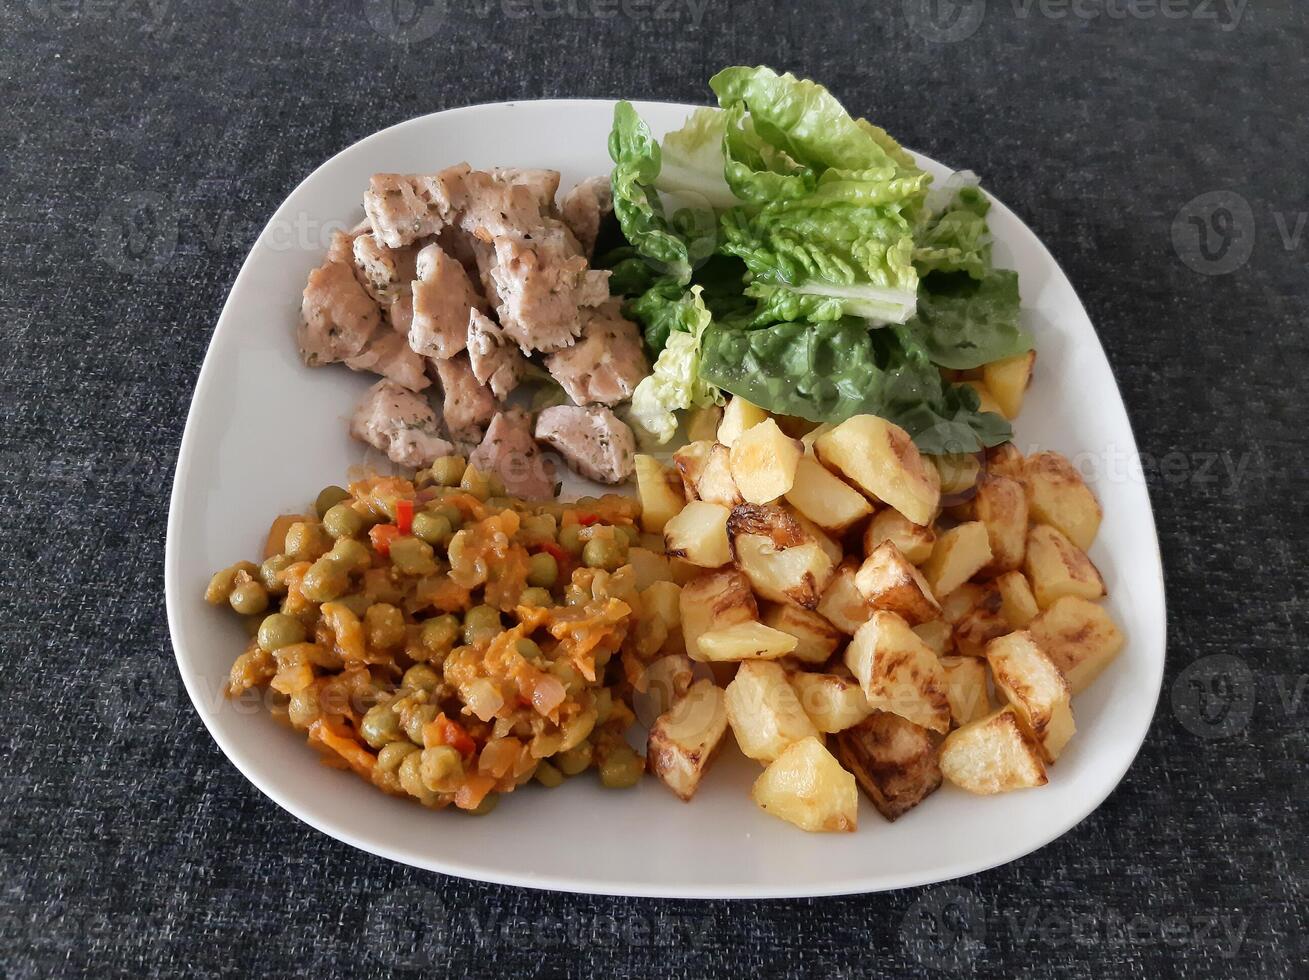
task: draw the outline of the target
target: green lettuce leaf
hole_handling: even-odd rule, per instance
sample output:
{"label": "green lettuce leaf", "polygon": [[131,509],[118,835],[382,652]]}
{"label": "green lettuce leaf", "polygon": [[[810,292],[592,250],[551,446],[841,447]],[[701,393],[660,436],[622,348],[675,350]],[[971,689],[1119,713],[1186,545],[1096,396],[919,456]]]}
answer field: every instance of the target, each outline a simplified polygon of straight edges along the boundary
{"label": "green lettuce leaf", "polygon": [[681,129],[667,134],[661,146],[662,164],[654,183],[657,190],[667,195],[702,201],[716,209],[725,209],[739,204],[725,177],[724,139],[727,116],[721,110],[707,107],[694,111]]}
{"label": "green lettuce leaf", "polygon": [[980,281],[964,273],[934,273],[925,279],[920,293],[917,316],[906,325],[919,340],[933,362],[941,367],[964,370],[1030,350],[1033,345],[1031,336],[1020,324],[1020,299],[1017,273],[1010,270],[991,270]]}
{"label": "green lettuce leaf", "polygon": [[706,378],[701,368],[701,342],[712,321],[712,316],[701,299],[702,287],[695,286],[679,298],[665,314],[670,323],[676,323],[678,329],[671,329],[651,373],[638,384],[633,394],[628,416],[645,440],[666,444],[675,434],[678,423],[676,412],[691,408],[723,403],[722,395]]}
{"label": "green lettuce leaf", "polygon": [[991,267],[991,239],[986,219],[991,201],[975,186],[961,187],[942,212],[931,216],[917,234],[914,261],[921,275],[936,271],[964,271],[977,280],[984,278]]}

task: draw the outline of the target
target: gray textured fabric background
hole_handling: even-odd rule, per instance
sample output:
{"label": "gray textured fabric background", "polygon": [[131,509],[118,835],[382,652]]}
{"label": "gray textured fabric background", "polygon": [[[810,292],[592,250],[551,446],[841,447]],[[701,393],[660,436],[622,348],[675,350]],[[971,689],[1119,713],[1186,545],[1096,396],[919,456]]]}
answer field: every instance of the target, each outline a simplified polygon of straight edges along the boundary
{"label": "gray textured fabric background", "polygon": [[[719,0],[529,0],[418,5],[394,2],[296,4],[165,0],[11,0],[0,14],[0,332],[0,482],[5,513],[0,523],[0,971],[5,977],[424,973],[434,975],[929,975],[952,971],[1023,977],[1306,976],[1306,677],[1303,656],[1309,397],[1305,396],[1309,38],[1305,4],[1288,0],[1016,0],[760,3]],[[475,102],[553,96],[625,96],[705,102],[707,77],[723,64],[763,62],[814,77],[913,147],[978,173],[1047,243],[1080,292],[1117,372],[1141,446],[1165,554],[1170,665],[1151,736],[1122,785],[1089,820],[1038,853],[985,875],[918,891],[817,901],[749,903],[654,902],[532,893],[421,874],[350,849],[300,825],[249,786],[217,751],[179,687],[162,604],[162,559],[168,492],[190,393],[222,301],[257,230],[292,187],[328,156],[380,127],[433,110]]]}

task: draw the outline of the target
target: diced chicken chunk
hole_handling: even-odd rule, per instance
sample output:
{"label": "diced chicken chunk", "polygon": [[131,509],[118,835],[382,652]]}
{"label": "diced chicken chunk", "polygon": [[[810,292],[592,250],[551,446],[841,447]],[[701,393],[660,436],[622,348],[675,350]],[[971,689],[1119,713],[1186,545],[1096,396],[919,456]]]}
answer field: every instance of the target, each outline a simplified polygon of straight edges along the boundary
{"label": "diced chicken chunk", "polygon": [[498,405],[490,389],[478,382],[465,352],[449,359],[429,361],[429,370],[434,367],[443,390],[444,400],[443,414],[445,423],[452,439],[459,443],[475,445],[482,440],[483,427],[496,413]]}
{"label": "diced chicken chunk", "polygon": [[357,278],[350,256],[349,236],[338,232],[326,261],[310,273],[302,295],[301,321],[296,335],[302,356],[308,365],[313,366],[339,361],[358,355],[380,327],[381,309]]}
{"label": "diced chicken chunk", "polygon": [[492,168],[491,175],[494,179],[509,184],[523,186],[533,195],[541,214],[552,213],[555,209],[555,200],[560,182],[560,173],[554,170],[521,168],[497,168]]}
{"label": "diced chicken chunk", "polygon": [[583,476],[602,482],[616,484],[626,480],[633,472],[636,447],[633,431],[606,407],[555,406],[542,411],[537,420],[535,434],[537,439],[547,443],[560,452],[570,467]]}
{"label": "diced chicken chunk", "polygon": [[638,327],[620,314],[621,301],[615,299],[581,311],[582,331],[580,338],[573,346],[545,357],[546,367],[577,405],[597,403],[612,405],[629,398],[642,378],[650,373]]}
{"label": "diced chicken chunk", "polygon": [[561,216],[581,245],[586,255],[592,255],[602,221],[613,209],[611,179],[607,175],[588,178],[571,189],[563,199]]}
{"label": "diced chicken chunk", "polygon": [[416,259],[418,252],[416,245],[394,249],[381,244],[372,235],[360,234],[353,239],[353,259],[361,275],[364,287],[377,302],[385,308],[390,306],[398,296],[410,291],[412,281],[416,278]]}
{"label": "diced chicken chunk", "polygon": [[499,475],[509,494],[529,499],[541,499],[553,496],[555,487],[555,470],[553,462],[543,455],[533,436],[530,415],[521,409],[508,409],[495,415],[480,446],[470,455],[469,464],[484,472],[494,471]]}
{"label": "diced chicken chunk", "polygon": [[463,192],[459,202],[461,212],[458,219],[459,226],[483,242],[490,243],[498,236],[523,234],[541,226],[545,218],[545,211],[553,209],[553,194],[548,201],[543,200],[539,181],[536,185],[497,178],[494,174],[474,170],[465,176],[462,185]]}
{"label": "diced chicken chunk", "polygon": [[426,360],[411,349],[405,337],[391,330],[379,330],[360,354],[345,360],[346,365],[354,370],[376,373],[395,382],[410,391],[420,391],[430,386],[431,382],[425,371]]}
{"label": "diced chicken chunk", "polygon": [[350,428],[351,435],[381,450],[396,464],[417,468],[426,466],[439,457],[450,455],[453,451],[451,444],[439,435],[436,415],[424,397],[407,390],[388,379],[383,379],[371,387],[355,409]]}
{"label": "diced chicken chunk", "polygon": [[586,258],[575,251],[573,242],[562,225],[550,228],[542,228],[528,236],[501,236],[494,239],[496,262],[490,273],[500,299],[498,313],[505,332],[525,350],[554,351],[572,345],[581,328],[579,307],[595,305],[608,299],[608,271],[589,270]]}
{"label": "diced chicken chunk", "polygon": [[449,359],[466,347],[470,309],[485,310],[484,301],[473,285],[462,265],[433,242],[418,252],[416,263],[417,278],[413,283],[413,314],[408,336],[410,345],[419,354],[439,359]]}
{"label": "diced chicken chunk", "polygon": [[517,386],[527,363],[516,344],[506,338],[498,325],[474,308],[469,311],[467,346],[473,373],[479,382],[490,387],[495,396],[502,401]]}
{"label": "diced chicken chunk", "polygon": [[364,208],[373,232],[380,243],[391,248],[402,248],[420,238],[439,233],[445,226],[455,220],[464,195],[463,181],[469,173],[468,164],[460,164],[430,175],[374,174],[364,197]]}

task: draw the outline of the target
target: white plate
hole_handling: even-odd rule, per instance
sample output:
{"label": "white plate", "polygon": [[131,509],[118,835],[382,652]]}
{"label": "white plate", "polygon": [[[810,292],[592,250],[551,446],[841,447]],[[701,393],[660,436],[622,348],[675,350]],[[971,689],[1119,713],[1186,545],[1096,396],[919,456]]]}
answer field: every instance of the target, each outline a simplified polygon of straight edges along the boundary
{"label": "white plate", "polygon": [[[565,184],[609,169],[606,147],[613,105],[609,102],[564,100],[487,105],[441,112],[399,124],[363,140],[331,159],[294,190],[256,242],[228,297],[201,372],[180,449],[165,551],[167,610],[179,668],[196,709],[226,755],[257,787],[295,816],[339,840],[406,864],[464,877],[530,887],[642,896],[759,898],[865,892],[938,882],[1012,861],[1063,834],[1094,810],[1121,779],[1146,735],[1163,674],[1165,614],[1160,557],[1146,488],[1124,467],[1137,453],[1121,397],[1093,328],[1065,275],[1033,234],[998,200],[990,216],[999,264],[1019,269],[1026,319],[1038,341],[1037,375],[1017,429],[1020,448],[1054,448],[1085,464],[1106,516],[1092,555],[1108,584],[1110,609],[1129,639],[1123,655],[1075,705],[1078,733],[1042,788],[987,799],[946,787],[892,825],[864,801],[856,834],[808,835],[756,809],[747,794],[758,767],[734,753],[721,759],[692,804],[682,804],[651,778],[631,791],[607,791],[587,777],[550,792],[531,786],[504,798],[494,815],[481,819],[427,809],[385,796],[356,777],[320,766],[302,738],[264,715],[226,703],[220,693],[231,663],[246,641],[238,623],[200,598],[211,571],[260,552],[269,520],[280,511],[302,509],[322,485],[339,482],[364,453],[347,437],[344,417],[371,379],[339,367],[310,371],[298,361],[293,338],[300,291],[308,271],[319,263],[331,228],[354,223],[369,175],[378,171],[427,172],[464,159],[473,164],[557,168]],[[657,134],[678,127],[691,107],[648,103],[637,106]],[[921,156],[918,162],[941,179],[948,170]]]}

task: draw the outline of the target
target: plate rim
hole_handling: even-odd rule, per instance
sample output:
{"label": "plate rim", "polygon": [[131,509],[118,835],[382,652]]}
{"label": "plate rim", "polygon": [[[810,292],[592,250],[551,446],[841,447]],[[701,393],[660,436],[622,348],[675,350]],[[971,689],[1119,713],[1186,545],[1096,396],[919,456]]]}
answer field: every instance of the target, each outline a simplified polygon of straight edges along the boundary
{"label": "plate rim", "polygon": [[[272,782],[254,774],[237,760],[209,716],[198,680],[185,662],[178,636],[182,600],[174,583],[179,575],[180,498],[197,449],[193,420],[215,369],[211,351],[239,286],[250,273],[253,258],[287,202],[339,158],[399,130],[424,125],[431,119],[525,105],[563,109],[584,105],[615,105],[617,98],[550,98],[484,102],[448,108],[402,120],[369,134],[340,149],[303,177],[282,199],[251,244],[216,319],[193,389],[177,454],[169,500],[164,553],[165,606],[174,660],[192,706],[225,759],[266,797],[291,816],[335,840],[402,865],[486,883],[577,894],[695,900],[753,900],[865,894],[938,884],[981,873],[1019,860],[1068,833],[1097,811],[1118,787],[1139,756],[1157,713],[1167,659],[1167,597],[1162,556],[1149,486],[1142,486],[1149,531],[1147,550],[1153,557],[1160,601],[1157,635],[1159,656],[1148,663],[1153,673],[1150,712],[1130,754],[1103,782],[1105,790],[1073,819],[1056,821],[1057,829],[1039,839],[1029,838],[1012,847],[999,847],[975,862],[959,862],[946,873],[880,875],[834,882],[830,886],[735,884],[680,885],[630,881],[621,886],[574,876],[499,873],[461,860],[420,860],[384,843],[366,842],[291,804]],[[1140,453],[1129,409],[1098,332],[1073,283],[1043,241],[1018,214],[988,190],[991,201],[1027,232],[1050,264],[1068,284],[1105,362],[1124,418],[1132,456]],[[639,109],[646,106],[693,110],[704,105],[664,100],[628,100]],[[910,149],[918,159],[944,167],[934,158]],[[1151,637],[1133,638],[1128,641],[1149,644]]]}

